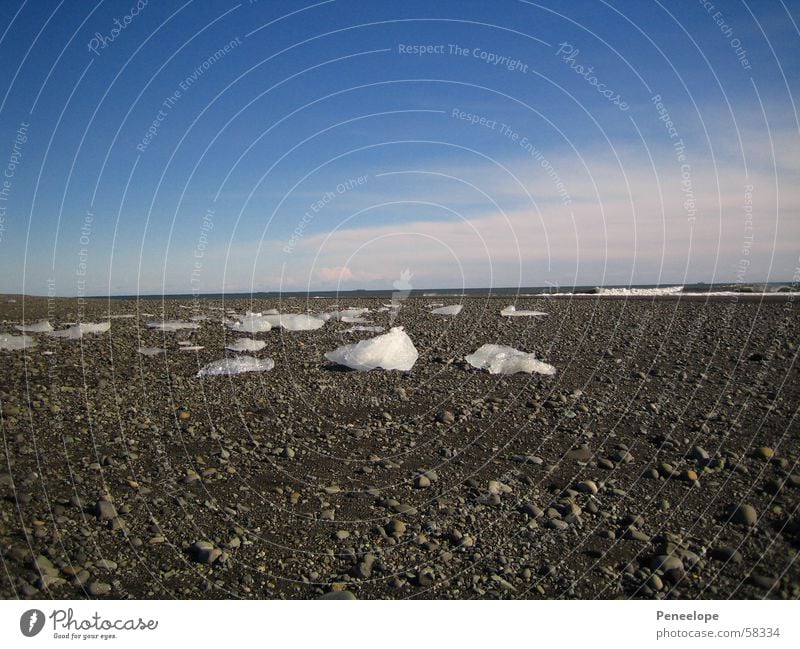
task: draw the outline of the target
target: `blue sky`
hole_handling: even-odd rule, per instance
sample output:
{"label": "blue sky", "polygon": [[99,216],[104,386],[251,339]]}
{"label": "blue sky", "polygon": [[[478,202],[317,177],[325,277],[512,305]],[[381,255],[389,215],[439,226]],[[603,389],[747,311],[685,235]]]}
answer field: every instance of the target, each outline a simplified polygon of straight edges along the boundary
{"label": "blue sky", "polygon": [[2,79],[0,86],[0,219],[0,291],[58,295],[387,288],[408,268],[417,288],[788,280],[795,274],[800,246],[800,144],[797,109],[800,5],[796,2],[524,2],[519,0],[440,2],[207,2],[165,3],[124,1],[99,3],[7,2],[0,4]]}

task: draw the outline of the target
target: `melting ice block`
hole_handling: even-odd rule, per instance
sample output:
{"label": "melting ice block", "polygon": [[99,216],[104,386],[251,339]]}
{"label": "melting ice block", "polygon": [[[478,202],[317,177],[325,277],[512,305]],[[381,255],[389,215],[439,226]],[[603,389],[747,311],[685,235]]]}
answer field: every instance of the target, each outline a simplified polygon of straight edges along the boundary
{"label": "melting ice block", "polygon": [[274,368],[274,361],[270,358],[259,359],[249,356],[239,356],[232,358],[228,358],[213,362],[205,366],[197,373],[196,377],[223,375],[229,376],[249,372],[261,372],[268,371]]}
{"label": "melting ice block", "polygon": [[389,370],[396,370],[407,371],[412,368],[418,357],[418,353],[413,343],[402,327],[394,327],[388,333],[352,344],[342,346],[331,352],[325,354],[326,359],[338,364],[360,371],[366,371],[378,368]]}
{"label": "melting ice block", "polygon": [[30,336],[24,335],[0,334],[0,350],[9,350],[14,351],[34,347],[36,344],[35,340]]}
{"label": "melting ice block", "polygon": [[285,329],[291,331],[302,331],[315,330],[320,328],[325,325],[325,320],[310,315],[302,314],[291,314],[287,315],[280,315],[280,326]]}
{"label": "melting ice block", "polygon": [[461,311],[464,305],[452,305],[450,306],[445,306],[438,308],[433,309],[430,313],[440,315],[458,315]]}
{"label": "melting ice block", "polygon": [[474,353],[465,357],[468,363],[475,368],[488,370],[492,374],[536,373],[548,375],[556,374],[556,370],[553,366],[536,359],[534,353],[526,353],[508,346],[489,344],[485,344]]}
{"label": "melting ice block", "polygon": [[168,321],[156,321],[148,322],[147,327],[166,332],[173,332],[185,329],[199,329],[202,327],[195,322],[191,322],[176,320],[172,320]]}
{"label": "melting ice block", "polygon": [[46,320],[42,320],[34,324],[24,325],[15,325],[15,328],[20,331],[30,333],[37,333],[50,332],[54,329],[50,322]]}
{"label": "melting ice block", "polygon": [[248,312],[245,316],[233,322],[227,323],[228,328],[238,332],[251,333],[258,333],[270,331],[273,327],[278,325],[278,320],[274,316],[266,315],[259,313],[252,313]]}
{"label": "melting ice block", "polygon": [[501,310],[501,316],[510,317],[524,317],[545,316],[549,315],[545,312],[528,310],[516,310],[515,306],[511,305]]}
{"label": "melting ice block", "polygon": [[259,351],[266,346],[266,342],[247,338],[239,338],[233,343],[226,346],[226,349],[236,352],[252,352]]}
{"label": "melting ice block", "polygon": [[76,324],[64,330],[48,332],[50,336],[72,339],[81,339],[86,334],[98,334],[110,331],[111,321],[100,323],[84,323]]}

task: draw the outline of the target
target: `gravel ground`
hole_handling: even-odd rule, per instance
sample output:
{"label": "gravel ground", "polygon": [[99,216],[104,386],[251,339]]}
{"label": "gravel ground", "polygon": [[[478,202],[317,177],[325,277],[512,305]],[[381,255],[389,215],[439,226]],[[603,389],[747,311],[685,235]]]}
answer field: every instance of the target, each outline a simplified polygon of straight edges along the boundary
{"label": "gravel ground", "polygon": [[[700,300],[519,299],[516,307],[549,312],[545,319],[499,317],[508,300],[469,298],[458,317],[431,315],[427,303],[456,304],[453,298],[409,298],[398,318],[421,355],[411,372],[349,372],[328,364],[323,353],[372,334],[341,334],[350,324],[330,322],[318,331],[257,333],[268,345],[254,356],[275,359],[272,372],[195,379],[199,367],[225,357],[224,346],[242,335],[221,326],[221,302],[202,301],[202,312],[211,316],[198,332],[159,332],[144,327],[152,319],[190,318],[189,302],[21,299],[0,304],[0,333],[14,333],[13,324],[48,317],[59,328],[83,312],[83,321],[103,321],[108,313],[138,315],[112,320],[110,332],[72,341],[33,333],[39,344],[29,351],[0,351],[3,462],[0,473],[1,598],[673,598],[798,598],[800,593],[798,504],[800,500],[797,355],[800,338],[799,308],[786,296],[772,299]],[[556,376],[495,376],[469,368],[463,356],[490,342],[518,347],[557,367]],[[304,312],[305,301],[227,301],[225,308]],[[379,308],[381,300],[343,298],[339,306]],[[205,347],[199,352],[176,351],[183,339]],[[168,353],[144,357],[138,347],[164,347]],[[313,300],[314,311],[332,309],[333,300]],[[388,326],[386,313],[372,313],[372,323]]]}

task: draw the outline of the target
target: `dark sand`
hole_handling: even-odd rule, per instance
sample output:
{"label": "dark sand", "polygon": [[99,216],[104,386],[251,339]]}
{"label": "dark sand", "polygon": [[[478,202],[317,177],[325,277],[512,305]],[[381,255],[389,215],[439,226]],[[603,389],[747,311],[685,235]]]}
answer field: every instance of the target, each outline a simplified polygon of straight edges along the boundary
{"label": "dark sand", "polygon": [[[35,334],[39,346],[27,352],[0,351],[3,457],[0,473],[0,531],[3,565],[0,593],[3,598],[311,598],[342,589],[360,598],[796,598],[800,595],[798,376],[799,310],[787,297],[738,300],[522,299],[516,308],[548,311],[547,319],[502,319],[498,313],[508,300],[470,298],[457,318],[427,314],[429,302],[456,303],[453,298],[409,299],[398,319],[421,352],[413,371],[357,373],[330,367],[324,352],[373,334],[341,335],[347,324],[329,323],[320,331],[258,333],[277,367],[263,374],[195,379],[199,366],[224,357],[223,345],[241,335],[222,328],[216,302],[201,302],[211,319],[197,332],[161,333],[143,327],[150,317],[112,320],[111,332],[73,342]],[[462,357],[488,341],[519,347],[556,366],[557,376],[492,376],[469,368]],[[13,323],[49,317],[57,327],[76,318],[80,305],[74,300],[21,299],[0,305],[0,333],[15,333]],[[87,301],[83,321],[100,321],[108,313],[147,312],[185,319],[195,313],[174,301]],[[297,311],[331,309],[332,300],[238,302],[225,307]],[[166,346],[168,355],[146,357],[135,352],[138,346]],[[179,339],[206,346],[199,354],[177,352]],[[380,300],[345,299],[339,305],[380,307]],[[384,313],[369,315],[376,324],[388,324]]]}

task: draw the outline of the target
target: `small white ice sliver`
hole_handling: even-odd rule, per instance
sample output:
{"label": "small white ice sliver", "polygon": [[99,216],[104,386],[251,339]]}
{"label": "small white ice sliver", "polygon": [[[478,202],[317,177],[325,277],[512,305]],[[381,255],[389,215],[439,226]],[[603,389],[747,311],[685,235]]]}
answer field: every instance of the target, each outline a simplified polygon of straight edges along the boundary
{"label": "small white ice sliver", "polygon": [[211,376],[227,376],[250,372],[262,372],[272,370],[275,364],[271,358],[258,359],[250,356],[238,356],[233,358],[228,358],[213,362],[205,366],[197,373],[196,377]]}
{"label": "small white ice sliver", "polygon": [[549,315],[545,312],[528,310],[516,310],[515,306],[511,305],[501,310],[501,316],[508,317],[532,317],[545,316]]}

